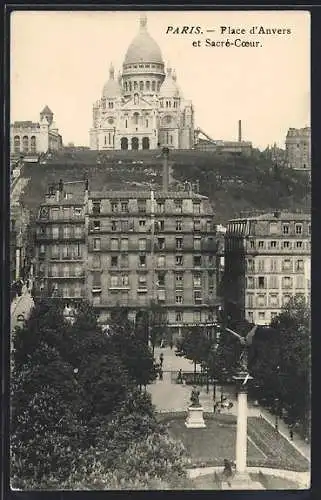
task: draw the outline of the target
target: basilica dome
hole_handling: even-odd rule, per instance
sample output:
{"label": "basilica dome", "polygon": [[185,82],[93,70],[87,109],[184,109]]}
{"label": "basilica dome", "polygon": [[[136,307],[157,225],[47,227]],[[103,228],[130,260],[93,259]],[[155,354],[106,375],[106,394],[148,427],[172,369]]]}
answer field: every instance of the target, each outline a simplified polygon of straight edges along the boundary
{"label": "basilica dome", "polygon": [[124,65],[142,63],[148,63],[163,64],[163,61],[161,51],[158,45],[155,41],[149,34],[147,30],[147,19],[145,15],[140,18],[140,28],[139,32],[128,47],[126,55],[124,61]]}
{"label": "basilica dome", "polygon": [[103,88],[102,95],[103,98],[110,98],[119,97],[121,94],[121,89],[118,80],[115,80],[115,77],[114,68],[111,64],[109,71],[109,79],[105,84]]}
{"label": "basilica dome", "polygon": [[173,77],[173,74],[171,69],[169,68],[167,71],[167,75],[161,87],[160,92],[160,97],[179,97],[180,92],[178,86],[176,82],[176,77]]}

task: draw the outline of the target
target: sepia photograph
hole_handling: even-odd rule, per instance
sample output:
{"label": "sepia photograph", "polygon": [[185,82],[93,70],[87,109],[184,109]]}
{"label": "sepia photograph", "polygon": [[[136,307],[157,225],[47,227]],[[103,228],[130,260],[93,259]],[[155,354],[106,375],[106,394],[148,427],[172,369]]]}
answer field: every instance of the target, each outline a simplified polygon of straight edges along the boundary
{"label": "sepia photograph", "polygon": [[306,490],[310,488],[311,450],[311,234],[310,13],[302,10],[192,11],[30,10],[12,10],[10,17],[10,247],[10,481],[11,491],[184,490]]}

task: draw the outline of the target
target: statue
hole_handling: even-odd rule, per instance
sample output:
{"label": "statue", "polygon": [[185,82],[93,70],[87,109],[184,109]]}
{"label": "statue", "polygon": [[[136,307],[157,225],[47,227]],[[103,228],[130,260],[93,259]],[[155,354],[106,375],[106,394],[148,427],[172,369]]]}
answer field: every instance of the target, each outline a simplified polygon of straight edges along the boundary
{"label": "statue", "polygon": [[198,387],[194,386],[191,393],[191,397],[190,400],[192,404],[191,406],[194,407],[199,407],[201,406],[199,401],[199,397],[200,393],[197,388]]}

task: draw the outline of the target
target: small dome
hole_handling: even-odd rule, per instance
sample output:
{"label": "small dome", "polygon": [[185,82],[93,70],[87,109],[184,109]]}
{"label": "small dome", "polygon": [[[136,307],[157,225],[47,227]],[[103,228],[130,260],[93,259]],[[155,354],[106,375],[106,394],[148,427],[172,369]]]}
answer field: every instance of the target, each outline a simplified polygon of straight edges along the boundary
{"label": "small dome", "polygon": [[139,32],[128,47],[126,55],[124,61],[124,65],[130,64],[141,63],[150,63],[163,64],[163,61],[161,51],[158,45],[155,41],[149,34],[147,30],[147,20],[146,16],[141,16],[140,21],[140,28]]}
{"label": "small dome", "polygon": [[113,65],[111,64],[109,71],[109,79],[106,83],[103,88],[102,95],[103,98],[110,98],[117,97],[121,95],[121,89],[119,85],[119,81],[115,80],[115,73]]}
{"label": "small dome", "polygon": [[176,75],[174,74],[175,75],[175,79],[174,79],[172,71],[169,67],[167,73],[167,75],[161,87],[160,92],[160,96],[163,97],[179,97],[180,92],[178,87],[176,83]]}

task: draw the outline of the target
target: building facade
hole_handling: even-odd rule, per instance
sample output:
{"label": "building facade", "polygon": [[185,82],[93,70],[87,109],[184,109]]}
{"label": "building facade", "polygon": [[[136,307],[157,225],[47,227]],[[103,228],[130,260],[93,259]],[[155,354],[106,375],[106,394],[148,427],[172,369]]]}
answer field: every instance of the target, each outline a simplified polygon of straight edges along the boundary
{"label": "building facade", "polygon": [[287,134],[286,139],[286,162],[288,166],[296,170],[307,171],[311,171],[311,131],[310,127],[306,127],[301,129],[290,128]]}
{"label": "building facade", "polygon": [[304,297],[306,301],[310,302],[311,219],[309,214],[275,212],[248,218],[231,220],[228,224],[225,239],[225,262],[224,285],[225,307],[229,314],[238,316],[259,325],[269,324],[294,295]]}
{"label": "building facade", "polygon": [[63,147],[62,138],[56,125],[53,119],[54,115],[48,106],[45,107],[40,114],[40,121],[36,123],[29,121],[17,121],[10,125],[10,148],[11,154],[15,155],[24,154],[24,155],[46,153],[49,151],[58,151]]}
{"label": "building facade", "polygon": [[30,215],[29,211],[19,203],[11,203],[10,210],[10,279],[11,283],[19,279],[24,279],[28,272],[30,267],[33,254],[33,244],[30,223]]}
{"label": "building facade", "polygon": [[163,306],[171,333],[179,335],[186,326],[209,324],[214,321],[217,304],[217,272],[220,257],[217,252],[216,232],[211,207],[206,197],[190,192],[124,192],[84,192],[82,203],[75,204],[75,199],[66,199],[64,195],[56,193],[42,205],[37,223],[37,275],[38,293],[52,294],[53,289],[56,295],[69,299],[85,297],[98,309],[101,323],[107,324],[112,311],[119,307],[124,307],[128,310],[130,319],[134,320],[138,311],[147,310],[153,302]]}
{"label": "building facade", "polygon": [[109,71],[109,79],[103,87],[102,96],[93,106],[93,123],[90,133],[90,149],[95,150],[121,150],[155,149],[165,146],[174,149],[191,149],[194,144],[194,110],[191,101],[185,101],[178,85],[175,71],[168,67],[166,73],[162,55],[159,47],[147,31],[147,17],[141,16],[139,32],[129,46],[123,63],[122,72],[116,77],[112,64]]}

